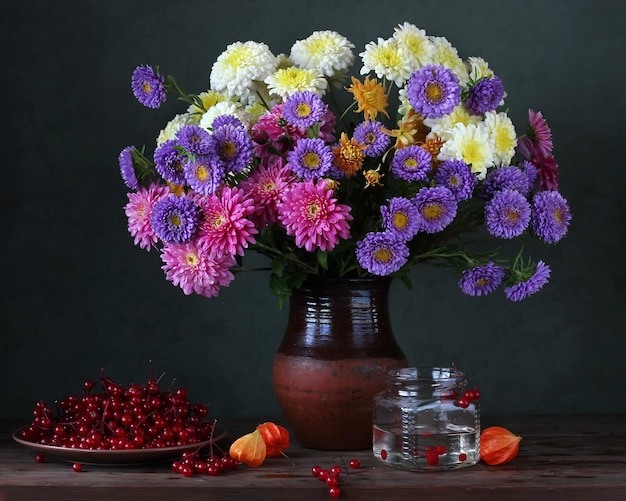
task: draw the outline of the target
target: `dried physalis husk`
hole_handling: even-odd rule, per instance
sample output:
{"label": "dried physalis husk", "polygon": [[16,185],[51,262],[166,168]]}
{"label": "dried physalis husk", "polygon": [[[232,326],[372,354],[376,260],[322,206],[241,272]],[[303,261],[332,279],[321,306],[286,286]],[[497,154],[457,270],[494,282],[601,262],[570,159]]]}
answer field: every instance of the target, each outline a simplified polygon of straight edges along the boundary
{"label": "dried physalis husk", "polygon": [[480,456],[488,465],[498,465],[507,463],[511,461],[517,456],[519,449],[519,444],[521,437],[515,435],[507,429],[499,426],[494,426],[485,429],[481,434],[480,441]]}
{"label": "dried physalis husk", "polygon": [[266,445],[260,432],[257,428],[254,432],[244,435],[233,442],[229,450],[229,453],[232,458],[251,467],[256,467],[261,465],[265,459],[266,455]]}

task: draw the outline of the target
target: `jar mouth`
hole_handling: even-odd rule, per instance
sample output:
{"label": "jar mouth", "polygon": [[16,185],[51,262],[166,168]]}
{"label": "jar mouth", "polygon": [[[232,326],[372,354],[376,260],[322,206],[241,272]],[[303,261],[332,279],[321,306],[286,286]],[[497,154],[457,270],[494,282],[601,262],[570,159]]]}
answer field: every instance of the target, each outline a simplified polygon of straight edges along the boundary
{"label": "jar mouth", "polygon": [[391,380],[401,383],[416,382],[424,382],[428,381],[436,383],[456,380],[464,376],[458,369],[451,367],[431,367],[422,366],[418,367],[411,367],[394,369],[387,371],[387,377]]}

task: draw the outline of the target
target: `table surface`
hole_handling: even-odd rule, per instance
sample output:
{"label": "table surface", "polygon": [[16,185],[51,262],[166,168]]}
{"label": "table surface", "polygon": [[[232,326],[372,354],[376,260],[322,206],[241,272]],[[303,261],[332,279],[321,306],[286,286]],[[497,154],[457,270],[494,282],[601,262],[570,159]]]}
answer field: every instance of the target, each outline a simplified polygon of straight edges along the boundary
{"label": "table surface", "polygon": [[[410,499],[535,501],[543,499],[558,500],[626,500],[626,416],[503,416],[482,418],[482,427],[503,426],[522,437],[519,454],[512,463],[490,467],[482,462],[474,466],[451,471],[431,472],[408,472],[386,466],[375,459],[369,451],[321,451],[302,448],[294,444],[286,452],[288,456],[268,459],[260,467],[250,468],[243,466],[218,476],[198,475],[188,478],[170,471],[171,462],[144,465],[118,466],[85,465],[81,473],[74,472],[68,462],[53,457],[40,464],[34,461],[35,452],[15,442],[11,437],[12,431],[28,423],[16,421],[0,421],[0,501],[27,500],[158,500],[274,500],[285,499],[301,501],[330,499],[326,486],[311,475],[311,467],[316,464],[327,467],[339,462],[338,457],[360,459],[362,466],[358,474],[351,474],[341,485],[341,499],[400,500]],[[236,438],[253,430],[257,423],[252,420],[221,420],[228,431],[225,445]]]}

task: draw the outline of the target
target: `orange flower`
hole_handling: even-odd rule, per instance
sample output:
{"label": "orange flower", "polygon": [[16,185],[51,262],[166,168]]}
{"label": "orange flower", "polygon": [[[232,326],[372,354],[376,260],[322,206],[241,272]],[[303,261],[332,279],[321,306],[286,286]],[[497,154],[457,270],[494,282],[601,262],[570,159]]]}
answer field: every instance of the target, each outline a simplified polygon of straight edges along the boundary
{"label": "orange flower", "polygon": [[389,118],[386,109],[388,105],[388,97],[382,84],[378,83],[376,79],[370,79],[368,75],[362,83],[352,75],[352,85],[345,90],[353,94],[358,106],[356,113],[364,112],[364,116],[366,120],[375,120],[378,113],[382,113]]}
{"label": "orange flower", "polygon": [[370,169],[363,172],[363,174],[366,180],[365,188],[376,186],[382,186],[381,179],[384,175],[380,173],[380,165],[374,170]]}
{"label": "orange flower", "polygon": [[358,143],[354,138],[350,139],[345,132],[342,132],[339,145],[333,148],[334,161],[334,165],[340,169],[344,173],[346,177],[352,177],[357,171],[361,169],[363,162],[365,156],[363,152],[366,146]]}
{"label": "orange flower", "polygon": [[405,118],[398,121],[399,128],[391,130],[383,128],[381,128],[381,131],[390,136],[396,138],[395,148],[398,149],[411,145],[424,140],[429,130],[423,123],[423,117],[412,109]]}
{"label": "orange flower", "polygon": [[257,426],[256,431],[257,429],[260,433],[266,446],[266,457],[274,457],[279,455],[290,446],[290,439],[288,431],[283,427],[272,422],[266,422]]}

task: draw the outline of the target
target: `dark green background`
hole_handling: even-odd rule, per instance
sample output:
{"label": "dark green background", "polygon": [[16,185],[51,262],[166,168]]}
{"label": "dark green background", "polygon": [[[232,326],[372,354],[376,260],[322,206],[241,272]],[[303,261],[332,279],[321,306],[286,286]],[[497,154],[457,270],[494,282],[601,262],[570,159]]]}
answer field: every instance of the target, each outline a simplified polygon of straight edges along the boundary
{"label": "dark green background", "polygon": [[350,39],[360,53],[368,41],[390,37],[396,24],[409,20],[432,35],[447,37],[464,58],[482,55],[506,85],[509,113],[521,133],[529,107],[542,111],[552,127],[563,195],[569,200],[574,216],[569,234],[559,245],[534,254],[551,265],[554,277],[544,291],[521,303],[510,303],[500,293],[484,298],[467,298],[457,289],[457,277],[447,269],[415,268],[411,292],[396,282],[391,293],[393,327],[411,365],[457,364],[474,378],[483,392],[483,413],[613,413],[626,411],[625,371],[624,218],[624,129],[626,116],[623,19],[626,10],[619,1],[452,1],[440,2],[244,1],[79,1],[71,2],[14,2],[1,19],[2,133],[0,137],[2,177],[0,259],[2,294],[2,330],[0,352],[0,418],[28,416],[37,399],[53,400],[81,389],[83,379],[97,377],[101,369],[122,383],[143,382],[150,374],[150,359],[156,372],[188,388],[192,400],[210,403],[213,416],[276,416],[279,412],[271,387],[271,362],[286,323],[286,309],[279,310],[264,273],[241,275],[215,299],[188,297],[164,279],[158,254],[135,248],[125,226],[126,190],[119,176],[117,155],[128,144],[152,146],[163,124],[187,106],[171,99],[157,112],[137,104],[130,90],[130,74],[138,64],[151,64],[176,77],[188,93],[206,90],[211,64],[230,42],[251,40],[266,42],[276,55],[315,30],[334,29]]}

